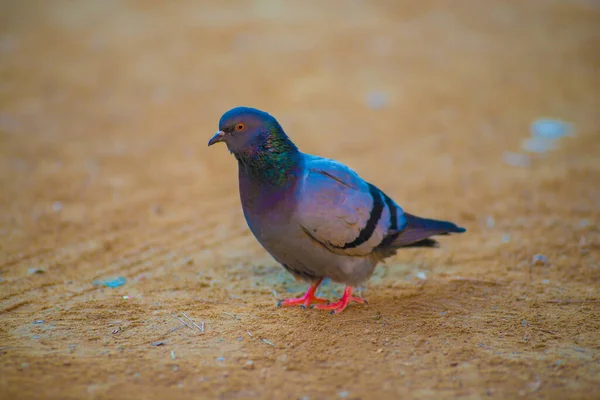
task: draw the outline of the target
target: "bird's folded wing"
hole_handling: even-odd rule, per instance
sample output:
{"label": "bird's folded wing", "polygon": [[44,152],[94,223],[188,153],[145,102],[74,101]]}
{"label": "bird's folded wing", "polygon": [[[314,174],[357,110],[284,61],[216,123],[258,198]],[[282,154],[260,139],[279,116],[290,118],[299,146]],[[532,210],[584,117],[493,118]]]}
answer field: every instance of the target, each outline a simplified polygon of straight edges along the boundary
{"label": "bird's folded wing", "polygon": [[[395,233],[398,226],[398,219],[403,219],[402,210],[377,188],[366,182],[348,167],[335,161],[312,156],[307,160],[303,178],[298,189],[298,199],[295,218],[307,235],[334,253],[355,256],[367,256],[390,235]],[[394,211],[390,214],[390,206]]]}

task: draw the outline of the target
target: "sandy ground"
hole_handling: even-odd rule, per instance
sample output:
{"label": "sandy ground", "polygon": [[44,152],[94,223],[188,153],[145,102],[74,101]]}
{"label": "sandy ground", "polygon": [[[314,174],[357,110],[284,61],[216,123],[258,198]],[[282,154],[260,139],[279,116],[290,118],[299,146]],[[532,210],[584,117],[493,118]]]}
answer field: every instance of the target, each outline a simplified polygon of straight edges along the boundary
{"label": "sandy ground", "polygon": [[[2,1],[0,16],[0,394],[2,399],[62,399],[271,398],[275,399],[480,398],[598,399],[600,376],[600,11],[597,1],[543,1],[509,2],[500,1],[282,2],[263,0],[216,8],[217,2],[189,2],[95,1]],[[239,204],[235,161],[223,146],[205,147],[223,111],[240,104],[266,109],[277,117],[302,150],[343,161],[390,194],[410,213],[456,221],[469,229],[467,234],[441,239],[441,249],[403,251],[382,266],[362,292],[370,305],[352,307],[336,317],[317,310],[276,309],[276,297],[293,296],[304,290],[264,252],[246,228]],[[555,150],[529,155],[521,148],[534,120],[545,115],[573,123],[574,135],[560,139]],[[94,285],[94,281],[121,276],[128,280],[118,289]],[[322,293],[332,299],[341,294],[340,285],[328,284]],[[204,329],[203,333],[182,316],[182,312]],[[537,253],[548,261],[531,263]]]}

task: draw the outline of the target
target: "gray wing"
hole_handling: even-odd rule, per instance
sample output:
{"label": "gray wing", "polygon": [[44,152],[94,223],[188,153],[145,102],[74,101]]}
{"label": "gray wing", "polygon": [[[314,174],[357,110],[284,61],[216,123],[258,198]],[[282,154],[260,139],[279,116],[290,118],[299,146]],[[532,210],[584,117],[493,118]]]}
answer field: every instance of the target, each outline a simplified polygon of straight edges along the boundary
{"label": "gray wing", "polygon": [[347,166],[333,160],[306,155],[305,164],[305,172],[298,189],[297,206],[295,216],[296,220],[308,235],[334,253],[355,256],[366,256],[379,246],[392,242],[405,227],[406,221],[403,210],[377,187],[365,181]]}

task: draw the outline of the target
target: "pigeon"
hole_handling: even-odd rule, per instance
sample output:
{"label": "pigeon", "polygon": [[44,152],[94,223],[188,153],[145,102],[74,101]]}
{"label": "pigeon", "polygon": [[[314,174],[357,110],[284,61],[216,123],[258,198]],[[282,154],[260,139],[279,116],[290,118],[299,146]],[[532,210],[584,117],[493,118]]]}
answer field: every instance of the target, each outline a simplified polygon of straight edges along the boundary
{"label": "pigeon", "polygon": [[[287,135],[277,120],[266,112],[251,107],[236,107],[221,115],[219,129],[209,141],[208,147],[223,141],[238,161],[239,191],[243,212],[249,228],[258,241],[270,255],[298,280],[307,282],[311,285],[302,297],[281,300],[278,306],[310,306],[336,313],[342,312],[351,302],[366,303],[363,298],[353,296],[352,290],[368,280],[379,262],[394,255],[401,247],[438,247],[438,243],[431,236],[466,232],[464,228],[450,222],[418,217],[407,213],[378,187],[364,180],[352,169],[337,161],[301,152]],[[346,285],[341,300],[331,303],[315,294],[325,278]]]}

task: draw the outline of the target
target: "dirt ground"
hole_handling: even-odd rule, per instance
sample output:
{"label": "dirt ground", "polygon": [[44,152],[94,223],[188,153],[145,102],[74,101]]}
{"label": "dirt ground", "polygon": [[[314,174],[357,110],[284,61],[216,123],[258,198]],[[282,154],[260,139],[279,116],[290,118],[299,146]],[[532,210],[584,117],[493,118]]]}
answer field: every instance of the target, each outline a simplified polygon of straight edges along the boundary
{"label": "dirt ground", "polygon": [[[0,395],[1,399],[63,399],[270,398],[275,399],[478,398],[600,399],[600,7],[597,1],[338,1],[149,2],[98,1],[1,1],[0,6]],[[465,235],[441,238],[441,249],[406,249],[380,267],[362,292],[370,305],[352,306],[336,317],[320,310],[276,309],[276,298],[300,294],[305,288],[282,270],[249,233],[239,206],[236,163],[223,146],[206,147],[222,113],[235,105],[250,105],[273,113],[302,150],[340,160],[383,189],[410,213],[455,221],[469,229]],[[573,135],[559,140],[556,149],[528,155],[522,147],[534,119],[549,116],[573,123]],[[93,282],[122,276],[128,280],[119,288],[104,287]],[[341,294],[342,286],[328,283],[321,292],[332,300]]]}

